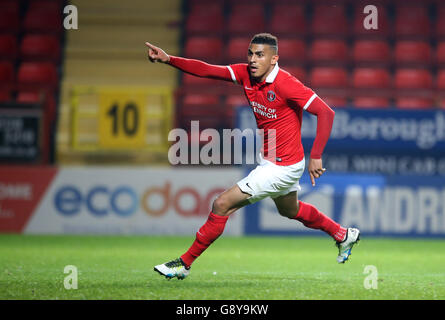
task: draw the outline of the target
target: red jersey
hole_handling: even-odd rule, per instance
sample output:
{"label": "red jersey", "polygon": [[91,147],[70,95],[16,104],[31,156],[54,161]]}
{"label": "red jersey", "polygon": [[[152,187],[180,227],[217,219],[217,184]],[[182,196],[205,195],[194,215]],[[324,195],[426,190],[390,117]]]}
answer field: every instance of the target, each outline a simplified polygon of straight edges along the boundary
{"label": "red jersey", "polygon": [[[304,159],[304,152],[301,141],[301,133],[302,111],[305,110],[317,116],[317,131],[310,156],[314,159],[320,159],[330,134],[335,113],[313,91],[287,72],[279,68],[277,63],[264,82],[259,83],[251,79],[247,64],[236,64],[228,66],[211,65],[199,60],[170,56],[169,64],[185,72],[201,77],[232,81],[243,86],[245,94],[254,113],[258,128],[264,130],[263,153],[266,159],[280,165],[292,165]],[[269,142],[274,138],[276,145]],[[269,135],[275,131],[275,137]],[[273,158],[267,156],[273,154]]]}
{"label": "red jersey", "polygon": [[312,101],[316,98],[316,94],[289,73],[279,68],[277,63],[272,71],[263,82],[259,83],[251,80],[247,64],[235,64],[227,67],[231,74],[233,81],[243,86],[244,92],[255,116],[258,128],[264,130],[263,154],[265,159],[273,162],[279,165],[291,165],[301,161],[304,157],[304,152],[301,140],[302,111],[308,108]]}

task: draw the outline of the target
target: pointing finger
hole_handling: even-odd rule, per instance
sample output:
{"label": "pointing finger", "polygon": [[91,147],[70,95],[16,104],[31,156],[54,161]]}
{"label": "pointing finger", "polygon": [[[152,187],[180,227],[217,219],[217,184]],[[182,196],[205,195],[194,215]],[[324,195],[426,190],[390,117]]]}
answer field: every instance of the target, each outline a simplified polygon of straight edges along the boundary
{"label": "pointing finger", "polygon": [[151,49],[155,49],[157,47],[155,47],[151,44],[149,42],[145,42],[145,45]]}

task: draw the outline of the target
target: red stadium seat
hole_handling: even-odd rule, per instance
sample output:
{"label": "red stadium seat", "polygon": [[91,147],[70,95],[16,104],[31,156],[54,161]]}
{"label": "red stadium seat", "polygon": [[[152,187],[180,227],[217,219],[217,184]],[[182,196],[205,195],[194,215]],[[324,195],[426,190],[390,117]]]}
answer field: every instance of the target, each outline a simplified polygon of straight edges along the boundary
{"label": "red stadium seat", "polygon": [[15,61],[17,57],[17,50],[18,52],[17,45],[17,38],[15,35],[11,34],[2,34],[4,35],[0,35],[0,59]]}
{"label": "red stadium seat", "polygon": [[216,0],[212,1],[204,0],[189,0],[188,3],[188,15],[198,15],[213,14],[218,13],[223,14],[224,12],[224,1],[222,0]]}
{"label": "red stadium seat", "polygon": [[342,107],[347,106],[348,102],[347,95],[349,84],[348,72],[345,68],[337,67],[315,67],[310,71],[309,80],[309,84],[328,105],[336,107]]}
{"label": "red stadium seat", "polygon": [[199,12],[189,14],[186,19],[186,23],[185,26],[187,35],[222,35],[224,28],[224,17],[223,12],[213,12],[213,11],[201,13],[201,11],[197,11]]}
{"label": "red stadium seat", "polygon": [[392,59],[390,47],[387,40],[358,40],[354,42],[352,50],[353,61],[354,61],[356,65],[373,65],[377,66],[382,65],[389,65]]}
{"label": "red stadium seat", "polygon": [[0,3],[0,9],[1,11],[12,12],[19,12],[20,10],[20,1],[14,0],[2,0]]}
{"label": "red stadium seat", "polygon": [[344,95],[333,95],[325,94],[321,96],[322,99],[328,106],[333,107],[346,107],[348,104],[348,100],[346,96]]}
{"label": "red stadium seat", "polygon": [[13,100],[11,93],[11,90],[1,89],[0,90],[0,103],[3,102],[8,102]]}
{"label": "red stadium seat", "polygon": [[433,79],[431,74],[428,70],[424,69],[408,68],[402,68],[395,71],[394,81],[396,89],[409,89],[407,90],[416,89],[431,89],[433,85]]}
{"label": "red stadium seat", "polygon": [[441,90],[445,90],[445,69],[442,69],[438,71],[437,76],[437,88]]}
{"label": "red stadium seat", "polygon": [[56,68],[54,64],[46,62],[23,62],[19,67],[17,75],[17,79],[18,83],[20,89],[27,91],[38,89],[53,91],[57,89],[58,85],[58,77]]}
{"label": "red stadium seat", "polygon": [[311,25],[311,33],[316,36],[344,36],[348,34],[348,28],[349,28],[344,6],[340,5],[328,5],[323,4],[314,6],[314,10]]}
{"label": "red stadium seat", "polygon": [[14,86],[15,76],[14,67],[12,63],[8,61],[0,61],[0,88],[5,89],[10,89]]}
{"label": "red stadium seat", "polygon": [[298,39],[280,38],[278,42],[278,53],[280,60],[285,63],[290,62],[288,63],[293,63],[300,64],[304,62],[306,54],[305,49],[305,41]]}
{"label": "red stadium seat", "polygon": [[310,75],[310,85],[315,88],[319,88],[323,87],[328,88],[340,88],[348,86],[348,74],[346,69],[337,67],[316,67],[311,70]]}
{"label": "red stadium seat", "polygon": [[352,103],[354,107],[359,108],[386,108],[390,107],[390,99],[386,97],[370,96],[358,96],[354,98],[353,99]]}
{"label": "red stadium seat", "polygon": [[355,68],[352,75],[352,83],[354,88],[389,88],[391,85],[391,75],[387,69],[379,68]]}
{"label": "red stadium seat", "polygon": [[355,68],[352,75],[352,83],[355,90],[354,94],[353,103],[354,106],[360,108],[383,108],[391,106],[390,105],[389,97],[390,99],[391,76],[388,70],[384,68],[368,68],[363,67],[359,68]]}
{"label": "red stadium seat", "polygon": [[227,29],[230,35],[250,35],[257,33],[263,32],[265,28],[265,20],[263,8],[262,4],[240,4],[232,5],[232,9],[227,22]]}
{"label": "red stadium seat", "polygon": [[226,96],[226,104],[232,109],[239,106],[244,106],[248,105],[248,102],[246,98],[243,94],[232,94]]}
{"label": "red stadium seat", "polygon": [[59,39],[53,35],[45,35],[32,34],[23,36],[22,42],[20,48],[20,55],[22,60],[29,61],[48,61],[58,63],[60,59],[61,52],[60,43]]}
{"label": "red stadium seat", "polygon": [[430,19],[427,10],[428,7],[424,5],[400,5],[396,7],[396,14],[394,32],[396,37],[400,38],[401,37],[410,38],[417,37],[426,38],[430,36],[431,28],[430,23]]}
{"label": "red stadium seat", "polygon": [[438,89],[438,93],[439,105],[441,108],[445,108],[445,69],[439,69],[437,73],[436,89]]}
{"label": "red stadium seat", "polygon": [[229,126],[233,124],[233,120],[235,116],[235,111],[237,107],[243,107],[248,106],[248,102],[246,98],[243,94],[231,94],[226,96],[224,112],[225,116],[229,117],[228,121],[226,122]]}
{"label": "red stadium seat", "polygon": [[223,43],[220,37],[203,37],[197,36],[195,37],[189,37],[186,41],[184,50],[185,54],[188,58],[204,59],[210,62],[220,62],[223,57]]}
{"label": "red stadium seat", "polygon": [[233,1],[229,4],[230,8],[230,14],[234,14],[251,15],[259,17],[263,15],[264,15],[264,4],[260,2],[256,1],[242,1],[237,0]]}
{"label": "red stadium seat", "polygon": [[318,39],[313,41],[310,47],[309,54],[311,61],[315,64],[327,64],[336,65],[340,63],[344,63],[348,61],[348,55],[349,51],[346,42],[342,40],[334,39]]}
{"label": "red stadium seat", "polygon": [[214,105],[218,104],[219,100],[219,99],[216,95],[210,94],[186,94],[183,99],[183,104],[186,105],[192,105],[207,106]]}
{"label": "red stadium seat", "polygon": [[440,39],[445,39],[445,6],[443,5],[442,5],[437,8],[437,15],[435,29],[435,36]]}
{"label": "red stadium seat", "polygon": [[394,50],[395,61],[397,65],[402,66],[426,66],[431,64],[432,60],[432,52],[431,47],[429,43],[425,41],[407,40],[402,40],[396,42]]}
{"label": "red stadium seat", "polygon": [[228,43],[227,48],[228,57],[231,62],[232,63],[241,62],[245,62],[247,58],[247,54],[249,45],[251,38],[252,37],[234,37],[229,39]]}
{"label": "red stadium seat", "polygon": [[64,2],[63,0],[31,0],[30,2],[29,0],[28,10],[34,12],[39,11],[55,13],[61,13],[63,9],[62,6]]}
{"label": "red stadium seat", "polygon": [[399,108],[429,108],[434,106],[432,95],[433,83],[433,78],[431,72],[425,69],[414,69],[404,68],[402,69],[397,69],[395,73],[395,88],[397,89],[395,105]]}
{"label": "red stadium seat", "polygon": [[442,42],[438,42],[435,55],[436,63],[440,66],[441,66],[445,65],[445,41],[440,41]]}
{"label": "red stadium seat", "polygon": [[288,72],[293,76],[297,78],[299,81],[304,82],[306,78],[306,74],[305,69],[299,66],[291,66],[281,65],[280,63],[280,68]]}
{"label": "red stadium seat", "polygon": [[209,128],[213,128],[217,129],[223,127],[225,123],[224,112],[225,111],[220,104],[220,96],[209,94],[187,94],[183,96],[182,104],[179,113],[181,123],[184,128],[188,129],[190,126],[190,122],[194,120],[199,120],[200,129]]}
{"label": "red stadium seat", "polygon": [[303,6],[299,4],[274,4],[270,21],[268,25],[270,29],[273,34],[277,34],[279,37],[293,35],[291,36],[299,35],[303,35],[307,32],[306,24],[305,11]]}
{"label": "red stadium seat", "polygon": [[27,11],[23,23],[23,28],[26,33],[48,33],[59,35],[62,33],[63,29],[62,12],[58,13],[53,12],[49,11]]}
{"label": "red stadium seat", "polygon": [[398,97],[396,100],[395,104],[397,108],[404,109],[429,109],[434,107],[434,102],[432,98],[430,97]]}
{"label": "red stadium seat", "polygon": [[0,32],[3,33],[12,33],[16,34],[19,33],[20,29],[20,24],[19,13],[11,12],[0,10]]}

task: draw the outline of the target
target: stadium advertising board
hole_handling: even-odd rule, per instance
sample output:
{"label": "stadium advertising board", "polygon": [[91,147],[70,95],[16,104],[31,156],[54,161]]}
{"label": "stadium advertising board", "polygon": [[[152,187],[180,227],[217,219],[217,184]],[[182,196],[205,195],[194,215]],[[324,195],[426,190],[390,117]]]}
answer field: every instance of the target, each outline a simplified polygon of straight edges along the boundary
{"label": "stadium advertising board", "polygon": [[[214,198],[225,189],[240,179],[241,170],[211,169],[139,168],[135,169],[118,167],[108,168],[82,168],[63,168],[54,173],[46,184],[34,188],[40,192],[38,199],[34,199],[34,207],[28,209],[26,217],[20,228],[10,229],[11,232],[63,234],[154,234],[193,235],[205,221],[209,213]],[[238,235],[242,232],[241,215],[236,215],[230,220],[226,234]],[[13,178],[1,176],[0,187],[14,185]],[[21,199],[21,201],[1,210],[8,212],[19,209],[26,199]],[[41,170],[36,168],[30,170],[37,177]],[[21,168],[3,168],[4,171],[9,170],[20,172]],[[7,231],[2,223],[1,231]]]}
{"label": "stadium advertising board", "polygon": [[41,154],[40,152],[41,111],[37,109],[29,108],[25,108],[17,106],[11,106],[10,109],[7,105],[0,108],[0,161],[7,162],[37,162]]}
{"label": "stadium advertising board", "polygon": [[[302,190],[299,196],[300,200],[313,204],[324,213],[343,225],[359,227],[364,235],[388,236],[431,237],[445,237],[445,186],[441,177],[428,177],[396,176],[353,174],[333,174],[328,172],[316,181],[316,186],[312,187],[308,175],[304,175],[301,181]],[[245,234],[269,234],[273,235],[323,233],[305,228],[300,222],[281,217],[277,212],[272,200],[268,199],[245,209]]]}
{"label": "stadium advertising board", "polygon": [[[326,146],[323,159],[325,165],[331,172],[346,173],[350,172],[363,173],[379,173],[393,175],[420,175],[433,176],[438,175],[445,176],[445,112],[441,110],[416,110],[346,109],[337,108],[330,138]],[[311,149],[316,133],[317,118],[307,112],[303,112],[302,133],[302,143],[307,154]],[[250,108],[242,107],[238,109],[237,126],[242,129],[257,127]]]}

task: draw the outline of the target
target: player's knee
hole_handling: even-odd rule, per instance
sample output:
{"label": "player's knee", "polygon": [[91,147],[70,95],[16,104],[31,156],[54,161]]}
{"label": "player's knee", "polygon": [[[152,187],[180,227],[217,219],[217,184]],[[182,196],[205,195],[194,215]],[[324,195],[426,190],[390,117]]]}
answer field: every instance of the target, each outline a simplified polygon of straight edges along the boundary
{"label": "player's knee", "polygon": [[213,203],[212,208],[213,213],[217,214],[221,214],[223,215],[227,213],[230,209],[230,204],[228,200],[224,196],[220,195],[215,199]]}

